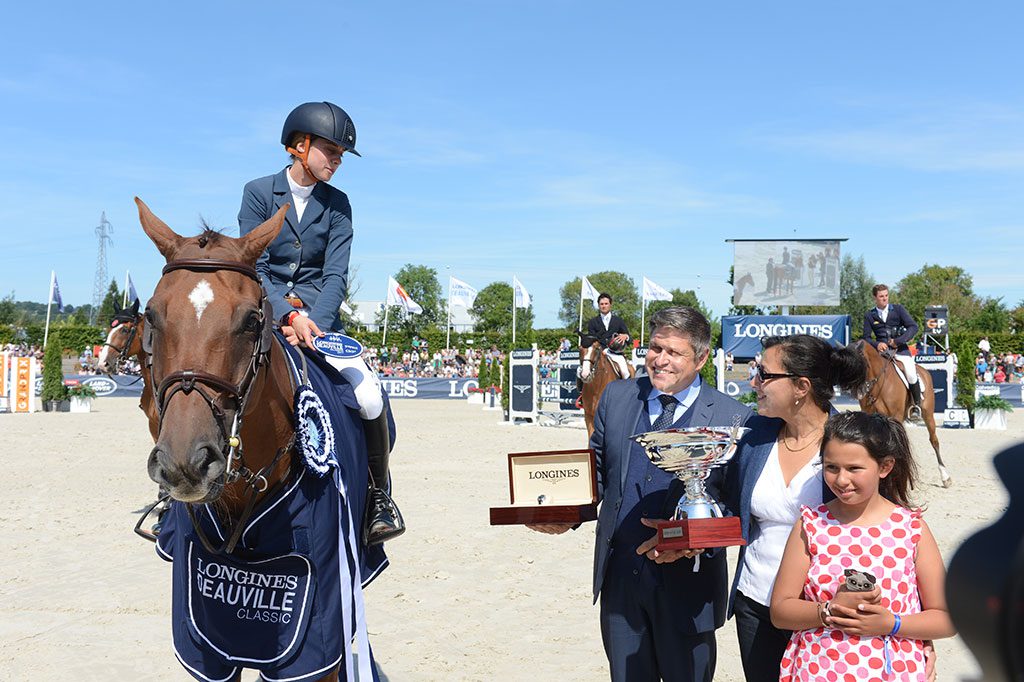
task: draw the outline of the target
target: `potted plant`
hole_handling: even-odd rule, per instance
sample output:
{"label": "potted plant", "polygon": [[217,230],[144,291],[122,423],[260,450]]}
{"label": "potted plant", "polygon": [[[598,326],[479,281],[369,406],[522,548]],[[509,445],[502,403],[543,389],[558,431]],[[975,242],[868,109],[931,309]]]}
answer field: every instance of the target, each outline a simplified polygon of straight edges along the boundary
{"label": "potted plant", "polygon": [[977,399],[974,406],[974,425],[975,429],[1002,430],[1007,430],[1007,413],[1012,412],[1013,408],[1009,402],[995,395],[984,395]]}
{"label": "potted plant", "polygon": [[95,389],[89,384],[84,383],[71,387],[68,391],[70,399],[70,411],[81,413],[91,412],[91,405],[92,401],[97,395]]}
{"label": "potted plant", "polygon": [[64,383],[62,367],[61,344],[58,338],[51,337],[47,344],[43,361],[43,381],[41,396],[44,411],[66,411],[70,408],[67,399],[67,389]]}

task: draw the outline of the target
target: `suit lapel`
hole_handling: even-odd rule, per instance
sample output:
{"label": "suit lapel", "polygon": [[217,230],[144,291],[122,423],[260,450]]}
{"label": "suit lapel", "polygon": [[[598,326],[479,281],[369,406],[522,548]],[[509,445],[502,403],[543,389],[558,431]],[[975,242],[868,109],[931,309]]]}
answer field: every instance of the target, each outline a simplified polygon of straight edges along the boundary
{"label": "suit lapel", "polygon": [[289,227],[296,238],[298,237],[298,219],[287,178],[285,175],[287,168],[274,176],[273,187],[273,204],[272,215],[286,203],[292,203],[285,216],[285,224]]}

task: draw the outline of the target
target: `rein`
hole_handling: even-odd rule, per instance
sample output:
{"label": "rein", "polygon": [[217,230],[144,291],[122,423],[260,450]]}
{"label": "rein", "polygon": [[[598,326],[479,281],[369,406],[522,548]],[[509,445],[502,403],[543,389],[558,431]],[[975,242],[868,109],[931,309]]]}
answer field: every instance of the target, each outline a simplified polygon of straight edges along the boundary
{"label": "rein", "polygon": [[[162,430],[164,414],[168,403],[177,393],[190,394],[193,390],[202,397],[210,409],[227,448],[224,486],[242,479],[249,497],[228,538],[216,549],[203,532],[191,502],[185,504],[194,528],[204,547],[212,553],[230,554],[234,549],[245,525],[252,513],[258,496],[268,491],[270,487],[267,477],[274,469],[282,457],[291,450],[295,439],[294,432],[287,445],[278,449],[271,463],[254,472],[246,465],[240,435],[242,417],[246,412],[251,392],[260,369],[268,364],[273,341],[272,315],[266,293],[261,287],[258,337],[253,346],[243,379],[237,384],[216,375],[192,368],[174,371],[158,382],[153,366],[152,344],[154,331],[151,323],[144,326],[143,345],[153,382],[158,386],[154,396],[159,421],[158,432]],[[206,272],[229,271],[240,273],[260,284],[260,278],[254,267],[242,262],[213,259],[182,259],[168,262],[162,270],[162,276],[177,270]],[[234,404],[235,414],[229,431],[226,424],[226,413],[205,387],[223,393]],[[273,492],[279,489],[287,478],[286,476],[274,486]]]}
{"label": "rein", "polygon": [[[883,365],[881,373],[876,377],[865,382],[863,388],[864,398],[868,406],[872,406],[877,401],[881,394],[881,388],[890,366],[895,361],[879,354],[883,361]],[[874,395],[872,392],[877,386],[879,389]]]}

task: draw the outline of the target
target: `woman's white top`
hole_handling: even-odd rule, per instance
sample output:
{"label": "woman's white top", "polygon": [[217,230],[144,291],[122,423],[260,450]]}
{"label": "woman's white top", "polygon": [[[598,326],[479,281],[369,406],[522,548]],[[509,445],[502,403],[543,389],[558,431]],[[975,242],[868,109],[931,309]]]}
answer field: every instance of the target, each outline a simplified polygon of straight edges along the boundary
{"label": "woman's white top", "polygon": [[822,503],[821,461],[818,455],[813,456],[794,476],[789,485],[785,485],[779,461],[779,444],[775,442],[752,492],[750,506],[751,520],[749,538],[737,587],[747,597],[767,607],[789,535],[800,514],[800,505],[807,505],[814,509]]}

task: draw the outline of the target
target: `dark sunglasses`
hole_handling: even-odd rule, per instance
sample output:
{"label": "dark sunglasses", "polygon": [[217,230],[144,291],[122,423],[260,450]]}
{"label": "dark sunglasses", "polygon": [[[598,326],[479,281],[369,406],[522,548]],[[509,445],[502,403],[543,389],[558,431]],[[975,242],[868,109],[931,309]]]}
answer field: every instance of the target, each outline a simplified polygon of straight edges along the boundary
{"label": "dark sunglasses", "polygon": [[765,372],[762,364],[756,364],[756,376],[762,383],[772,379],[785,378],[795,378],[799,376],[791,373],[775,373]]}

